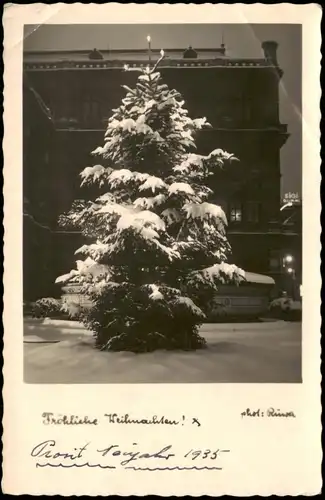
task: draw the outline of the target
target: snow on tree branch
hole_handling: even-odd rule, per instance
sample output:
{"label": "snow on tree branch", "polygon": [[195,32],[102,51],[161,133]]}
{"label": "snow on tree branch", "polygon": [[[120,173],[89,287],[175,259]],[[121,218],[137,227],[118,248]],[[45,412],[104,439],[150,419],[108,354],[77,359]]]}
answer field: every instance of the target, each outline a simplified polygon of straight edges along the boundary
{"label": "snow on tree branch", "polygon": [[145,182],[139,187],[139,191],[151,190],[154,194],[156,192],[155,191],[163,188],[167,188],[166,184],[162,179],[155,176],[148,176]]}
{"label": "snow on tree branch", "polygon": [[186,193],[184,194],[194,195],[195,193],[192,187],[187,183],[183,183],[174,183],[168,187],[168,192],[171,196],[171,194]]}
{"label": "snow on tree branch", "polygon": [[195,304],[189,297],[179,296],[181,297],[176,297],[175,301],[177,304],[182,306],[190,310],[193,315],[196,316],[201,319],[201,320],[206,318],[206,316],[201,309],[197,306]]}
{"label": "snow on tree branch", "polygon": [[219,264],[215,264],[212,266],[199,271],[192,272],[189,276],[189,282],[196,287],[198,287],[201,285],[209,285],[216,288],[220,284],[229,284],[233,283],[238,284],[245,280],[245,273],[243,270],[232,264],[228,264],[224,262]]}
{"label": "snow on tree branch", "polygon": [[198,332],[199,325],[205,320],[204,303],[199,298],[202,291],[210,290],[214,293],[220,283],[239,283],[245,279],[244,271],[227,262],[231,249],[225,233],[227,218],[222,208],[210,202],[214,187],[207,185],[214,173],[237,159],[231,154],[217,148],[206,156],[195,153],[197,132],[210,126],[206,118],[190,118],[183,99],[177,90],[169,88],[162,80],[158,67],[165,55],[162,50],[159,61],[145,68],[124,68],[140,73],[135,86],[124,85],[124,96],[119,105],[114,108],[108,121],[102,144],[91,151],[96,165],[86,167],[80,174],[82,186],[91,186],[99,190],[94,201],[76,201],[70,212],[61,218],[79,228],[88,240],[75,252],[85,260],[77,260],[75,269],[57,279],[56,283],[77,283],[82,286],[82,293],[91,297],[94,305],[80,318],[95,335],[96,345],[99,349],[143,351],[158,349],[197,349],[205,346],[205,342]]}
{"label": "snow on tree branch", "polygon": [[146,197],[138,198],[134,201],[134,205],[136,208],[145,209],[150,209],[158,206],[166,202],[167,197],[163,194],[159,194],[153,197]]}
{"label": "snow on tree branch", "polygon": [[187,218],[191,218],[195,219],[196,218],[205,219],[210,218],[219,219],[227,226],[227,220],[226,215],[220,206],[205,202],[199,204],[197,203],[186,203],[183,208],[186,213]]}

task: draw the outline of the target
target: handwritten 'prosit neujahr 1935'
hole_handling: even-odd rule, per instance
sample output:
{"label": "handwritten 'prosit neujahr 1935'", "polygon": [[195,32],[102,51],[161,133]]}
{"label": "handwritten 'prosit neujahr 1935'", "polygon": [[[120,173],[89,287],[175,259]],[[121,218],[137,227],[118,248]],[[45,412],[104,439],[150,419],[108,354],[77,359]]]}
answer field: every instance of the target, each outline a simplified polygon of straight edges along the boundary
{"label": "handwritten 'prosit neujahr 1935'", "polygon": [[35,461],[35,466],[39,468],[49,467],[54,468],[89,468],[112,469],[122,468],[126,469],[151,471],[168,470],[222,470],[224,464],[222,458],[231,451],[215,447],[197,449],[197,448],[182,450],[171,444],[156,447],[142,446],[136,442],[126,445],[111,443],[98,446],[90,442],[75,446],[69,449],[65,446],[59,444],[52,438],[35,445],[31,451],[31,456]]}

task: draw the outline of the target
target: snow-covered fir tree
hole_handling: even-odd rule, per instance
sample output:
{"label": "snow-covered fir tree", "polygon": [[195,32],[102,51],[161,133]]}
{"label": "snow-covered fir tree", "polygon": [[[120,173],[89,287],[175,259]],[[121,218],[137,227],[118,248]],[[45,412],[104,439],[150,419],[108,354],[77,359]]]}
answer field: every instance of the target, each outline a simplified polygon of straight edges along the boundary
{"label": "snow-covered fir tree", "polygon": [[219,284],[238,283],[244,279],[244,271],[233,265],[227,263],[231,250],[225,232],[227,221],[222,208],[208,201],[213,193],[206,185],[209,176],[233,160],[234,156],[218,148],[205,157],[195,153],[195,133],[208,125],[205,118],[191,119],[178,92],[164,84],[157,68],[164,55],[162,50],[160,59],[153,68],[137,69],[140,73],[135,88],[124,87],[127,94],[109,120],[103,146],[92,152],[98,163],[81,171],[82,185],[97,183],[101,194],[94,202],[75,202],[65,221],[81,229],[84,235],[94,240],[75,251],[84,258],[77,261],[77,269],[57,279],[57,283],[77,283],[81,285],[81,292],[91,298],[93,306],[81,316],[84,324],[94,332],[97,347],[107,350],[151,351],[157,349],[197,349],[205,346],[205,341],[198,333],[199,327],[205,319],[204,308],[215,292]]}

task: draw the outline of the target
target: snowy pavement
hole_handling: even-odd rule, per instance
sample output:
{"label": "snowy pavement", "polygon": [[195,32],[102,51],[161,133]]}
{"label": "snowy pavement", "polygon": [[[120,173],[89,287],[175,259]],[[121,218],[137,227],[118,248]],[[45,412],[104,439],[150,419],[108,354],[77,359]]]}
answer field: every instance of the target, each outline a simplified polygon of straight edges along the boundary
{"label": "snowy pavement", "polygon": [[28,383],[56,383],[60,384],[87,383],[297,383],[301,382],[301,323],[274,321],[257,323],[215,324],[204,324],[200,333],[207,339],[208,349],[188,352],[178,351],[158,351],[151,353],[136,354],[127,352],[116,353],[94,350],[92,336],[78,323],[69,321],[26,319],[24,330],[24,380]]}

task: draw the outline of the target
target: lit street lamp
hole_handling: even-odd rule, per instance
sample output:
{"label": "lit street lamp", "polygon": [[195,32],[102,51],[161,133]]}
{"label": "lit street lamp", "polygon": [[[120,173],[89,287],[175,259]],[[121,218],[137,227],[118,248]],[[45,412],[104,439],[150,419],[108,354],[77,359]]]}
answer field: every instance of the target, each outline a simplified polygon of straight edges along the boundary
{"label": "lit street lamp", "polygon": [[290,274],[292,278],[292,296],[293,300],[295,300],[296,294],[296,273],[294,268],[290,267],[288,267],[287,270],[288,274]]}
{"label": "lit street lamp", "polygon": [[280,211],[284,210],[285,208],[293,206],[293,203],[291,202],[287,202],[287,203],[283,205],[280,209]]}
{"label": "lit street lamp", "polygon": [[291,278],[290,283],[292,290],[292,298],[295,299],[296,295],[296,271],[294,265],[294,259],[293,255],[289,254],[286,254],[283,258],[283,264],[284,272],[289,274]]}

